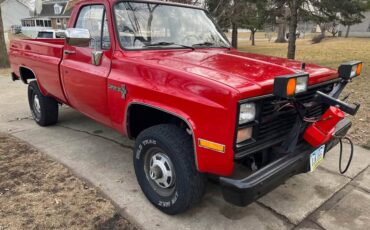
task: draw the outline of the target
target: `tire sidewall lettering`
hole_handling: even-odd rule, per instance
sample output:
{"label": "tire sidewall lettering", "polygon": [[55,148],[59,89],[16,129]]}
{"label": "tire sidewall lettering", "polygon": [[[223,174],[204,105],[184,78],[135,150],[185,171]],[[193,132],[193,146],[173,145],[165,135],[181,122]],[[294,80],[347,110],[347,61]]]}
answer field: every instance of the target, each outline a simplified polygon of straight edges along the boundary
{"label": "tire sidewall lettering", "polygon": [[145,139],[147,140],[143,140],[138,147],[138,148],[135,154],[136,155],[136,159],[139,160],[140,160],[140,159],[143,154],[142,154],[144,149],[147,149],[145,148],[151,145],[157,145],[157,141],[152,139]]}
{"label": "tire sidewall lettering", "polygon": [[170,198],[169,196],[169,200],[159,200],[158,202],[158,206],[165,207],[163,208],[170,207],[176,203],[179,197],[178,191],[175,191],[173,195]]}

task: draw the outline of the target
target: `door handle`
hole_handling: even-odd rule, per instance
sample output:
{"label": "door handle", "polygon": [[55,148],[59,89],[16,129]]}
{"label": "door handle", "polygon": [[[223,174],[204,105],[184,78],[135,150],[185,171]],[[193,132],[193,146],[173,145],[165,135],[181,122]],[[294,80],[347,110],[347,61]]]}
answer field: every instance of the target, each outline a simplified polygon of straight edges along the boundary
{"label": "door handle", "polygon": [[64,50],[64,54],[68,55],[75,54],[77,53],[74,51],[68,50]]}

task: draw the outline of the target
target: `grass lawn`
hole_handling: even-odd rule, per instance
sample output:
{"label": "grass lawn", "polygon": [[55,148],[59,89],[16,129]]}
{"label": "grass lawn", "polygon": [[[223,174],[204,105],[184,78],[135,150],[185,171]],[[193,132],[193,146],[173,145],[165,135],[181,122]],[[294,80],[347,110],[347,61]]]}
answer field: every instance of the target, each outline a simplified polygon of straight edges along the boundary
{"label": "grass lawn", "polygon": [[[319,44],[311,44],[310,40],[299,39],[297,43],[297,48],[296,59],[309,63],[313,63],[331,67],[336,69],[339,65],[341,63],[352,60],[360,60],[364,62],[364,67],[363,74],[348,85],[345,93],[352,92],[352,95],[350,101],[360,103],[362,106],[357,116],[352,119],[354,124],[351,130],[350,136],[356,143],[370,149],[370,75],[370,38],[328,38]],[[239,50],[247,52],[256,53],[274,56],[286,57],[287,51],[287,44],[270,43],[266,40],[258,40],[256,46],[252,47],[249,41],[242,40],[239,44]]]}

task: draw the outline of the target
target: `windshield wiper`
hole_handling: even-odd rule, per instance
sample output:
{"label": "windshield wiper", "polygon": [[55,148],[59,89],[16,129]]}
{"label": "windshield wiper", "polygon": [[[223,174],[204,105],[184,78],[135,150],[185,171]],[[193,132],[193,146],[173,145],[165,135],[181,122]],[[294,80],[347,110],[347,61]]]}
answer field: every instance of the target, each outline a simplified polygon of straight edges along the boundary
{"label": "windshield wiper", "polygon": [[[193,44],[192,47],[199,46],[205,46],[209,47],[214,46],[217,44],[210,42],[202,42],[204,43]],[[218,46],[221,48],[226,48],[230,49],[230,47],[228,46],[222,45]],[[215,48],[217,48],[216,46]]]}
{"label": "windshield wiper", "polygon": [[190,49],[195,50],[195,48],[191,46],[188,46],[184,45],[171,42],[156,42],[158,43],[153,43],[145,44],[144,47],[148,47],[163,46],[174,46],[172,45],[179,46],[185,48],[186,48]]}
{"label": "windshield wiper", "polygon": [[195,46],[211,46],[215,45],[215,43],[209,42],[202,42],[204,43],[199,43],[191,45],[194,47]]}

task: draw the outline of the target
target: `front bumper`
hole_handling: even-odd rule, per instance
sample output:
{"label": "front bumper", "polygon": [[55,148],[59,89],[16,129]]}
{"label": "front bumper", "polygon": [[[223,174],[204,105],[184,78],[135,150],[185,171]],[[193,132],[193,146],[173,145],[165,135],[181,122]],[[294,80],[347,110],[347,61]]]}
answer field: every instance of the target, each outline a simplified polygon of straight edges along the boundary
{"label": "front bumper", "polygon": [[[315,149],[314,149],[306,145],[298,149],[295,153],[287,155],[277,160],[266,166],[249,176],[243,179],[234,179],[222,177],[220,179],[220,184],[221,182],[223,196],[226,201],[238,206],[245,206],[253,202],[286,181],[286,180],[295,175],[308,172],[310,169],[309,161],[310,155]],[[336,126],[335,136],[345,136],[351,126],[351,123],[349,119],[344,119]],[[339,143],[339,138],[334,138],[326,144],[325,154],[326,153]]]}

